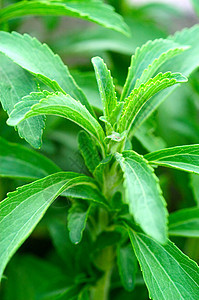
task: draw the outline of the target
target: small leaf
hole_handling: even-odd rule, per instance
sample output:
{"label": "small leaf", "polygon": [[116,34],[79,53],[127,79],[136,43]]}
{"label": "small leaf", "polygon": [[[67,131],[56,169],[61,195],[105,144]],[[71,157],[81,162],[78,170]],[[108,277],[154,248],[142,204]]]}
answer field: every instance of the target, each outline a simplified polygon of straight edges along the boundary
{"label": "small leaf", "polygon": [[129,28],[124,22],[121,16],[114,11],[113,7],[102,2],[98,0],[90,1],[86,0],[76,1],[61,1],[58,0],[54,1],[21,1],[18,3],[13,4],[1,9],[0,16],[1,23],[10,19],[23,16],[30,15],[41,15],[45,16],[48,15],[52,15],[59,16],[64,15],[72,17],[75,17],[91,21],[103,26],[120,32],[126,35],[130,34],[129,33]]}
{"label": "small leaf", "polygon": [[103,105],[104,114],[107,119],[108,122],[113,125],[112,120],[110,117],[117,104],[117,99],[115,89],[111,75],[111,74],[103,60],[99,57],[95,57],[91,59],[94,67],[100,93],[101,98]]}
{"label": "small leaf", "polygon": [[[10,115],[11,111],[14,109],[14,105],[20,101],[23,97],[32,92],[38,92],[38,84],[35,78],[28,72],[19,67],[8,58],[4,54],[0,53],[0,100],[2,104],[4,110]],[[17,126],[18,132],[20,137],[23,138],[35,148],[39,148],[41,145],[41,139],[45,122],[44,123],[45,118],[43,116],[39,116],[28,120],[23,121],[22,123]],[[36,130],[33,136],[32,132],[33,127]]]}
{"label": "small leaf", "polygon": [[126,196],[126,201],[129,205],[129,212],[133,215],[135,220],[146,233],[162,243],[166,243],[167,233],[167,211],[165,207],[166,206],[158,181],[158,179],[155,175],[153,170],[148,163],[143,157],[132,151],[125,151],[121,154],[117,153],[115,156],[121,167],[123,171],[124,175],[124,185]]}
{"label": "small leaf", "polygon": [[69,235],[70,239],[73,244],[77,244],[81,241],[84,229],[85,229],[86,224],[87,220],[90,210],[90,208],[87,209],[78,203],[74,203],[70,210],[69,209],[68,218],[68,225]]}
{"label": "small leaf", "polygon": [[126,130],[129,131],[131,127],[135,126],[136,125],[134,121],[135,121],[137,115],[145,103],[153,96],[157,93],[166,88],[174,85],[180,82],[185,82],[187,81],[186,77],[183,76],[179,73],[174,73],[168,72],[164,74],[160,73],[153,78],[149,79],[146,83],[141,85],[138,89],[134,89],[130,95],[125,101],[119,122],[118,126],[118,130],[120,133]]}
{"label": "small leaf", "polygon": [[168,241],[165,246],[161,245],[149,237],[143,234],[134,232],[129,227],[129,235],[142,270],[145,282],[149,291],[149,296],[151,299],[158,300],[185,299],[196,300],[199,295],[199,269],[196,263],[190,259],[177,248],[172,242]]}
{"label": "small leaf", "polygon": [[14,32],[10,33],[1,31],[0,34],[0,52],[2,52],[18,65],[33,74],[37,78],[42,81],[47,85],[51,87],[55,91],[63,91],[67,93],[87,107],[87,108],[92,114],[93,112],[82,90],[78,87],[70,73],[68,69],[61,60],[59,56],[54,54],[46,44],[42,44],[35,38],[33,38],[27,34],[22,35],[18,33]]}
{"label": "small leaf", "polygon": [[146,155],[145,156],[145,157],[150,163],[151,164],[168,167],[174,168],[189,172],[193,172],[199,174],[199,145],[195,144],[197,145],[180,146],[169,148],[167,148],[150,153]]}
{"label": "small leaf", "polygon": [[54,164],[51,160],[40,154],[35,151],[30,150],[18,144],[10,143],[0,137],[0,176],[7,177],[15,178],[36,179],[41,178],[54,173],[60,171],[60,168]]}
{"label": "small leaf", "polygon": [[26,109],[26,103],[24,100],[16,105],[7,122],[9,125],[14,126],[24,120],[34,116],[43,115],[55,115],[59,116],[64,117],[76,123],[91,134],[99,143],[103,153],[104,151],[104,140],[105,136],[102,128],[98,122],[80,102],[73,99],[70,95],[66,95],[61,93],[55,93],[57,94],[52,94],[48,96],[44,95],[44,97],[41,101],[40,93],[38,96],[38,102],[40,99],[40,102],[32,106],[30,111],[26,112],[23,108],[24,106]]}
{"label": "small leaf", "polygon": [[131,245],[129,244],[130,245],[123,246],[119,246],[117,250],[117,262],[119,270],[120,277],[123,285],[124,287],[127,291],[131,291],[134,289],[135,285],[135,281],[137,269],[137,260],[135,254]]}
{"label": "small leaf", "polygon": [[[198,42],[199,36],[199,28],[198,24],[190,28],[185,29],[180,32],[178,32],[173,36],[169,36],[167,39],[168,42],[172,42],[177,43],[183,45],[188,45],[191,47],[183,53],[179,55],[174,57],[167,61],[160,67],[159,71],[164,72],[169,70],[172,72],[179,72],[183,74],[188,77],[199,65],[199,46]],[[177,85],[170,88],[168,92],[168,90],[164,90],[159,93],[152,98],[150,102],[146,102],[138,114],[135,121],[137,128],[149,117],[166,98],[179,86]]]}
{"label": "small leaf", "polygon": [[169,234],[171,235],[189,237],[199,237],[199,208],[195,207],[193,208],[183,209],[175,212],[169,215]]}
{"label": "small leaf", "polygon": [[128,97],[133,89],[138,87],[142,84],[146,83],[150,78],[154,76],[154,75],[163,63],[168,60],[187,49],[187,47],[166,39],[157,39],[153,41],[149,41],[140,48],[136,49],[135,55],[132,56],[130,65],[127,77],[120,100],[123,101],[127,97]]}
{"label": "small leaf", "polygon": [[60,173],[56,173],[27,185],[20,187],[14,192],[9,193],[7,198],[4,201],[0,202],[0,233],[1,231],[0,240],[0,279],[2,275],[5,267],[11,257],[30,234],[43,216],[48,208],[59,195],[65,190],[65,196],[76,198],[84,198],[84,195],[80,196],[84,186],[88,185],[91,189],[89,194],[86,199],[93,201],[99,200],[103,204],[105,199],[100,195],[93,179],[76,173],[68,172],[62,172]]}
{"label": "small leaf", "polygon": [[100,162],[100,157],[98,151],[98,150],[94,141],[85,131],[81,131],[78,136],[79,148],[82,155],[84,159],[86,165],[90,172],[93,173],[95,169]]}

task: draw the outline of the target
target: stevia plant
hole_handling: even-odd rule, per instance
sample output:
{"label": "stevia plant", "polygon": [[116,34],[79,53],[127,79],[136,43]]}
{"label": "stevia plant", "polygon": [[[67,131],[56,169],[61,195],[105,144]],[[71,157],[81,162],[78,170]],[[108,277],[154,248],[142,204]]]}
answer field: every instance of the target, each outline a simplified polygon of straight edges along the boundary
{"label": "stevia plant", "polygon": [[154,167],[163,166],[199,174],[199,145],[188,145],[162,149],[142,156],[133,150],[132,138],[139,127],[159,105],[162,100],[178,86],[186,82],[188,76],[199,64],[198,50],[196,43],[199,32],[199,26],[190,29],[183,31],[172,37],[150,41],[137,50],[132,57],[126,81],[121,94],[117,93],[110,72],[102,59],[98,56],[92,59],[104,113],[98,118],[83,92],[78,86],[61,59],[50,50],[48,46],[25,34],[0,32],[0,42],[2,81],[1,99],[3,108],[9,115],[7,124],[16,128],[20,136],[34,147],[39,149],[45,124],[45,116],[52,115],[63,117],[79,125],[83,129],[78,136],[79,148],[90,175],[71,172],[63,172],[55,163],[38,153],[23,146],[0,139],[1,176],[26,179],[33,181],[8,194],[7,198],[0,203],[0,277],[3,278],[3,272],[11,257],[32,232],[50,206],[58,197],[70,199],[71,205],[64,220],[52,220],[48,228],[65,267],[65,273],[49,294],[41,293],[40,299],[110,299],[110,293],[114,286],[114,274],[118,267],[120,277],[119,282],[127,291],[133,291],[140,276],[139,265],[151,299],[199,299],[199,270],[197,264],[185,255],[169,240],[169,236],[199,236],[198,224],[199,211],[197,207],[180,210],[169,215]]}

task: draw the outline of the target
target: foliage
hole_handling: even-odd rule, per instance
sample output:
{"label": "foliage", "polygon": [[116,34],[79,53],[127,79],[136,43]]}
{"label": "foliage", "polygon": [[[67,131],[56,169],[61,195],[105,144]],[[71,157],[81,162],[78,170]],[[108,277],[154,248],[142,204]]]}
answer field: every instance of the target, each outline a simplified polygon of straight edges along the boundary
{"label": "foliage", "polygon": [[[148,42],[137,48],[132,56],[126,80],[123,76],[123,66],[118,66],[112,53],[113,73],[119,75],[113,78],[107,66],[111,60],[107,54],[107,65],[99,54],[91,59],[95,72],[70,71],[59,56],[52,51],[48,45],[29,35],[4,30],[0,32],[0,98],[3,109],[8,116],[6,128],[8,135],[0,138],[0,176],[2,180],[11,180],[14,186],[7,189],[8,195],[0,204],[0,274],[3,300],[48,299],[106,300],[111,299],[146,299],[145,282],[150,299],[197,299],[199,295],[199,269],[192,251],[189,259],[183,245],[184,238],[199,238],[199,212],[198,203],[199,145],[190,141],[185,145],[173,145],[165,135],[156,136],[154,121],[159,125],[155,112],[162,101],[187,86],[188,77],[193,89],[197,89],[197,78],[190,74],[199,66],[198,40],[199,36],[199,25],[165,38],[159,38]],[[28,15],[53,16],[65,15],[86,19],[123,34],[128,34],[128,27],[117,12],[101,1],[35,1],[31,0],[14,3],[4,7],[0,12],[2,26],[12,26],[12,18]],[[171,206],[173,197],[169,197],[169,180],[173,177],[172,188],[182,190],[185,197],[194,195],[197,203]],[[40,253],[42,248],[42,240],[50,247],[42,259],[35,254],[23,254],[28,241],[34,245],[34,239],[39,241]],[[17,131],[20,137],[26,140],[23,146],[12,127]],[[191,172],[192,194],[187,179]],[[65,166],[66,159],[72,161],[73,167]],[[29,149],[26,142],[36,149]],[[38,153],[39,147],[44,154]],[[189,133],[194,129],[190,125]],[[118,3],[117,10],[122,10]]]}

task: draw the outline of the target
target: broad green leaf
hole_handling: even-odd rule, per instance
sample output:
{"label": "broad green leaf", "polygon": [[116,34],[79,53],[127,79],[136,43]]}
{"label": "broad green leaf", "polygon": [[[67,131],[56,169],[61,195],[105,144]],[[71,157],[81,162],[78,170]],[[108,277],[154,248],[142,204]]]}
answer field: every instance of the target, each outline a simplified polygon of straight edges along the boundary
{"label": "broad green leaf", "polygon": [[98,84],[100,94],[102,103],[103,105],[104,115],[111,124],[113,125],[110,117],[117,104],[117,99],[116,95],[115,88],[111,74],[103,60],[99,57],[95,57],[91,59],[95,70],[96,77]]}
{"label": "broad green leaf", "polygon": [[83,19],[94,22],[105,27],[118,31],[128,36],[129,32],[128,26],[124,22],[121,16],[114,11],[113,7],[102,2],[98,0],[93,1],[89,0],[81,1],[52,1],[21,1],[18,3],[10,5],[1,10],[0,15],[0,19],[2,23],[10,19],[23,16],[30,15],[52,15],[59,16],[64,15]]}
{"label": "broad green leaf", "polygon": [[7,177],[15,178],[36,179],[41,178],[54,173],[60,171],[60,168],[54,164],[51,160],[40,154],[35,151],[30,150],[18,144],[10,143],[0,137],[0,176]]}
{"label": "broad green leaf", "polygon": [[73,244],[77,244],[81,241],[84,229],[85,229],[87,220],[90,210],[90,208],[86,208],[78,203],[74,203],[72,207],[70,209],[68,213],[68,225],[69,235],[70,239]]}
{"label": "broad green leaf", "polygon": [[153,41],[149,41],[141,47],[136,49],[135,55],[132,56],[130,65],[126,81],[123,90],[121,97],[121,101],[122,101],[129,96],[131,92],[134,88],[138,88],[141,84],[146,83],[157,71],[160,66],[166,61],[170,59],[178,54],[182,53],[187,47],[182,46],[182,44],[178,44],[172,41],[162,39],[158,39]]}
{"label": "broad green leaf", "polygon": [[166,245],[164,246],[147,236],[143,234],[134,232],[129,228],[129,235],[142,270],[145,282],[149,291],[149,296],[151,299],[158,300],[185,299],[196,300],[199,295],[199,269],[196,263],[190,259],[177,248],[172,242],[168,241]]}
{"label": "broad green leaf", "polygon": [[129,211],[133,216],[135,220],[146,233],[157,240],[162,243],[166,243],[167,233],[167,211],[165,207],[166,206],[158,181],[158,179],[155,175],[153,170],[148,163],[144,158],[133,151],[125,151],[121,154],[117,153],[115,156],[121,167],[123,171],[124,175],[124,185],[126,197],[126,201],[129,205]]}
{"label": "broad green leaf", "polygon": [[40,102],[32,106],[31,110],[26,111],[26,101],[19,102],[15,107],[8,120],[8,125],[15,126],[22,121],[31,117],[42,115],[55,115],[59,116],[64,117],[76,123],[91,134],[95,138],[97,139],[103,151],[104,151],[104,133],[102,128],[98,122],[80,102],[73,99],[70,95],[66,95],[61,93],[57,93],[48,96],[44,95],[44,97],[41,101],[41,97],[39,93],[38,97],[38,101],[40,100]]}
{"label": "broad green leaf", "polygon": [[[173,36],[168,36],[167,41],[178,43],[182,45],[188,45],[191,47],[180,55],[172,58],[168,61],[163,64],[159,69],[159,71],[164,72],[168,71],[175,72],[179,72],[185,75],[185,76],[189,76],[199,65],[199,46],[198,42],[199,36],[199,26],[196,25],[188,29],[184,29],[182,32],[178,32]],[[163,101],[174,91],[177,85],[172,87],[168,90],[162,91],[157,95],[152,98],[150,102],[146,102],[145,104],[138,114],[135,121],[136,123],[136,128],[138,128],[154,111],[161,103]]]}
{"label": "broad green leaf", "polygon": [[183,209],[175,212],[169,215],[169,234],[172,235],[190,237],[199,237],[199,210],[198,206],[193,208]]}
{"label": "broad green leaf", "polygon": [[[15,104],[20,101],[23,97],[32,92],[38,92],[38,84],[34,77],[28,72],[19,67],[8,58],[4,54],[0,53],[0,100],[2,104],[3,108],[9,115],[13,109]],[[25,138],[27,142],[29,142],[33,147],[38,148],[41,146],[41,138],[44,126],[44,116],[39,116],[28,120],[26,120],[17,126],[18,131],[21,138]],[[36,131],[32,134],[32,130]]]}
{"label": "broad green leaf", "polygon": [[35,38],[33,38],[27,34],[22,35],[18,33],[14,32],[10,33],[1,31],[0,34],[0,52],[2,52],[18,65],[29,72],[49,86],[55,91],[63,91],[67,93],[87,107],[87,108],[92,114],[92,110],[82,90],[78,87],[70,73],[66,65],[65,66],[59,56],[54,54],[46,44],[42,44]]}
{"label": "broad green leaf", "polygon": [[179,73],[174,73],[168,72],[164,74],[160,73],[153,78],[149,79],[146,83],[140,85],[138,89],[136,88],[134,89],[130,95],[126,100],[124,105],[123,108],[119,122],[118,127],[119,132],[121,133],[126,130],[129,131],[129,129],[133,126],[135,126],[134,121],[135,120],[137,115],[145,103],[154,95],[164,89],[180,82],[185,82],[187,81],[186,77],[183,76]]}
{"label": "broad green leaf", "polygon": [[94,141],[85,131],[81,131],[78,136],[79,148],[82,155],[84,159],[86,165],[90,172],[93,173],[95,169],[100,162],[100,157],[98,151],[98,150]]}
{"label": "broad green leaf", "polygon": [[2,275],[5,267],[11,257],[19,247],[31,233],[43,216],[48,208],[53,202],[64,190],[68,190],[68,196],[76,198],[81,196],[82,185],[83,186],[89,185],[92,191],[87,199],[93,201],[100,201],[103,205],[104,199],[98,192],[94,181],[89,177],[74,173],[60,172],[62,173],[56,173],[27,185],[18,188],[17,191],[9,193],[7,198],[0,203],[0,233],[1,231],[0,240],[0,279]]}
{"label": "broad green leaf", "polygon": [[131,291],[134,289],[135,285],[135,281],[137,269],[137,260],[135,256],[135,254],[131,245],[129,244],[130,245],[123,246],[119,246],[117,250],[117,262],[120,276],[122,283],[124,287],[127,291]]}
{"label": "broad green leaf", "polygon": [[199,174],[199,145],[195,144],[197,145],[180,146],[169,148],[167,148],[150,153],[144,156],[151,164],[157,165],[174,168],[190,172],[193,172]]}

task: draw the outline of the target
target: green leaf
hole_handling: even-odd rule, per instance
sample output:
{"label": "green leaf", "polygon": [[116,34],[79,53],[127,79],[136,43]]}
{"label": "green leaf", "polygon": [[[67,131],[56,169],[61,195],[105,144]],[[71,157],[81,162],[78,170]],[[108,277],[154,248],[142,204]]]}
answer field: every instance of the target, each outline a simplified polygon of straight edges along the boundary
{"label": "green leaf", "polygon": [[[14,192],[9,193],[7,198],[0,203],[0,230],[1,234],[0,239],[0,279],[7,263],[11,257],[19,247],[31,233],[43,216],[48,208],[53,202],[64,190],[68,190],[68,196],[71,197],[77,198],[81,197],[81,191],[85,185],[89,185],[92,191],[87,199],[93,201],[100,201],[103,205],[104,199],[98,192],[94,180],[86,176],[70,172],[63,172],[59,173],[56,173],[27,185],[20,187]],[[96,196],[96,192],[97,190],[97,198]]]}
{"label": "green leaf", "polygon": [[94,141],[85,131],[81,131],[78,136],[79,148],[82,155],[84,159],[86,165],[90,172],[93,173],[95,169],[100,162],[100,159],[98,151],[96,145]]}
{"label": "green leaf", "polygon": [[172,41],[161,39],[157,39],[153,41],[149,41],[140,48],[136,49],[135,55],[132,56],[130,65],[126,81],[123,90],[121,97],[121,101],[122,101],[129,96],[131,92],[134,88],[138,88],[141,84],[146,83],[157,71],[160,66],[166,61],[170,59],[178,54],[182,53],[187,47],[183,46]]}
{"label": "green leaf", "polygon": [[102,128],[98,122],[80,102],[73,99],[70,95],[66,95],[61,93],[55,93],[57,94],[52,94],[47,97],[44,93],[44,97],[41,101],[41,97],[38,93],[38,101],[40,100],[40,102],[32,106],[30,111],[26,112],[26,103],[25,99],[21,102],[16,105],[7,122],[9,125],[14,126],[26,119],[30,117],[41,115],[55,115],[59,116],[64,117],[76,123],[91,134],[99,143],[104,152],[104,140],[105,136]]}
{"label": "green leaf", "polygon": [[103,105],[104,114],[107,119],[107,121],[111,123],[113,126],[112,121],[110,117],[117,104],[117,99],[115,89],[111,75],[111,74],[103,60],[99,57],[95,57],[91,59],[95,70],[96,77],[98,84],[100,94]]}
{"label": "green leaf", "polygon": [[183,209],[175,212],[169,215],[169,234],[172,235],[188,237],[199,237],[199,210],[198,206],[193,208]]}
{"label": "green leaf", "polygon": [[73,244],[77,244],[81,241],[84,229],[85,229],[87,220],[90,210],[90,208],[87,209],[78,203],[74,203],[70,210],[69,209],[68,218],[68,225],[69,235],[70,239]]}
{"label": "green leaf", "polygon": [[10,143],[0,137],[0,176],[6,177],[17,178],[32,179],[36,179],[41,178],[59,171],[62,170],[57,166],[49,159],[35,151],[30,150],[18,144]]}
{"label": "green leaf", "polygon": [[94,173],[94,176],[98,182],[102,185],[103,185],[105,178],[105,172],[109,166],[110,163],[112,159],[112,155],[110,155],[108,156],[102,160],[99,164],[95,169],[93,175]]}
{"label": "green leaf", "polygon": [[199,174],[199,145],[195,144],[197,145],[180,146],[159,150],[145,155],[145,158],[152,164],[168,167],[174,168],[190,172],[193,172]]}
{"label": "green leaf", "polygon": [[[38,92],[38,84],[34,77],[29,73],[18,66],[9,59],[4,54],[0,53],[0,100],[2,104],[3,108],[9,115],[13,109],[15,104],[20,101],[25,96],[33,91]],[[29,142],[33,147],[38,148],[41,146],[41,138],[44,126],[44,116],[39,116],[28,120],[23,121],[22,123],[17,126],[18,131],[21,138],[25,138],[27,142]],[[32,135],[32,131],[33,127],[36,130],[37,134]]]}
{"label": "green leaf", "polygon": [[70,73],[68,69],[64,64],[58,55],[55,55],[46,44],[42,44],[35,38],[30,37],[28,34],[21,35],[21,34],[14,32],[10,33],[1,31],[0,34],[0,52],[2,52],[7,56],[13,61],[21,67],[32,73],[35,77],[42,81],[47,85],[51,87],[55,91],[59,91],[67,93],[87,107],[87,108],[92,114],[92,110],[82,90],[78,87]]}
{"label": "green leaf", "polygon": [[109,5],[105,4],[101,1],[97,0],[93,1],[89,0],[85,1],[79,1],[74,1],[20,1],[19,3],[13,4],[1,9],[0,16],[1,22],[4,22],[10,19],[23,16],[30,15],[52,15],[59,16],[64,15],[83,19],[94,22],[105,27],[118,31],[128,36],[129,32],[128,26],[124,22],[121,16],[115,12],[113,8]]}
{"label": "green leaf", "polygon": [[133,214],[135,220],[146,233],[157,240],[162,243],[166,243],[167,233],[167,211],[165,207],[166,206],[158,181],[158,179],[155,175],[153,170],[148,163],[143,157],[132,151],[125,151],[121,154],[117,153],[115,156],[121,167],[123,171],[124,175],[124,184],[126,196],[126,201],[129,205],[129,210],[131,214]]}
{"label": "green leaf", "polygon": [[[188,29],[184,29],[182,32],[177,32],[174,36],[170,36],[166,39],[170,42],[178,43],[182,45],[188,45],[191,47],[180,55],[174,57],[165,63],[160,67],[159,71],[164,72],[169,70],[172,72],[179,72],[185,75],[185,76],[189,76],[199,65],[199,46],[198,42],[199,36],[199,26],[196,25]],[[175,87],[171,87],[168,92],[168,90],[162,91],[157,95],[152,98],[150,102],[146,102],[145,104],[137,116],[135,121],[137,125],[135,126],[138,128],[154,111],[175,89],[177,85]]]}
{"label": "green leaf", "polygon": [[151,299],[158,300],[185,299],[196,300],[199,295],[199,269],[196,263],[190,259],[177,248],[172,242],[168,241],[166,245],[164,246],[158,243],[149,237],[143,234],[134,232],[129,228],[129,235],[142,270],[145,282],[149,291],[149,296]]}
{"label": "green leaf", "polygon": [[131,291],[134,289],[135,285],[135,281],[137,269],[137,260],[135,256],[135,254],[131,245],[129,244],[130,245],[123,246],[119,246],[117,250],[117,262],[119,270],[120,277],[123,285],[124,287],[127,291]]}
{"label": "green leaf", "polygon": [[183,76],[179,73],[174,73],[168,72],[164,74],[160,73],[153,78],[149,79],[146,83],[140,85],[138,89],[134,89],[130,95],[126,100],[124,105],[123,108],[119,122],[118,127],[119,132],[121,133],[126,130],[129,131],[130,128],[136,125],[135,122],[136,117],[139,112],[142,108],[145,103],[154,95],[164,89],[180,82],[185,82],[187,81],[186,77]]}

